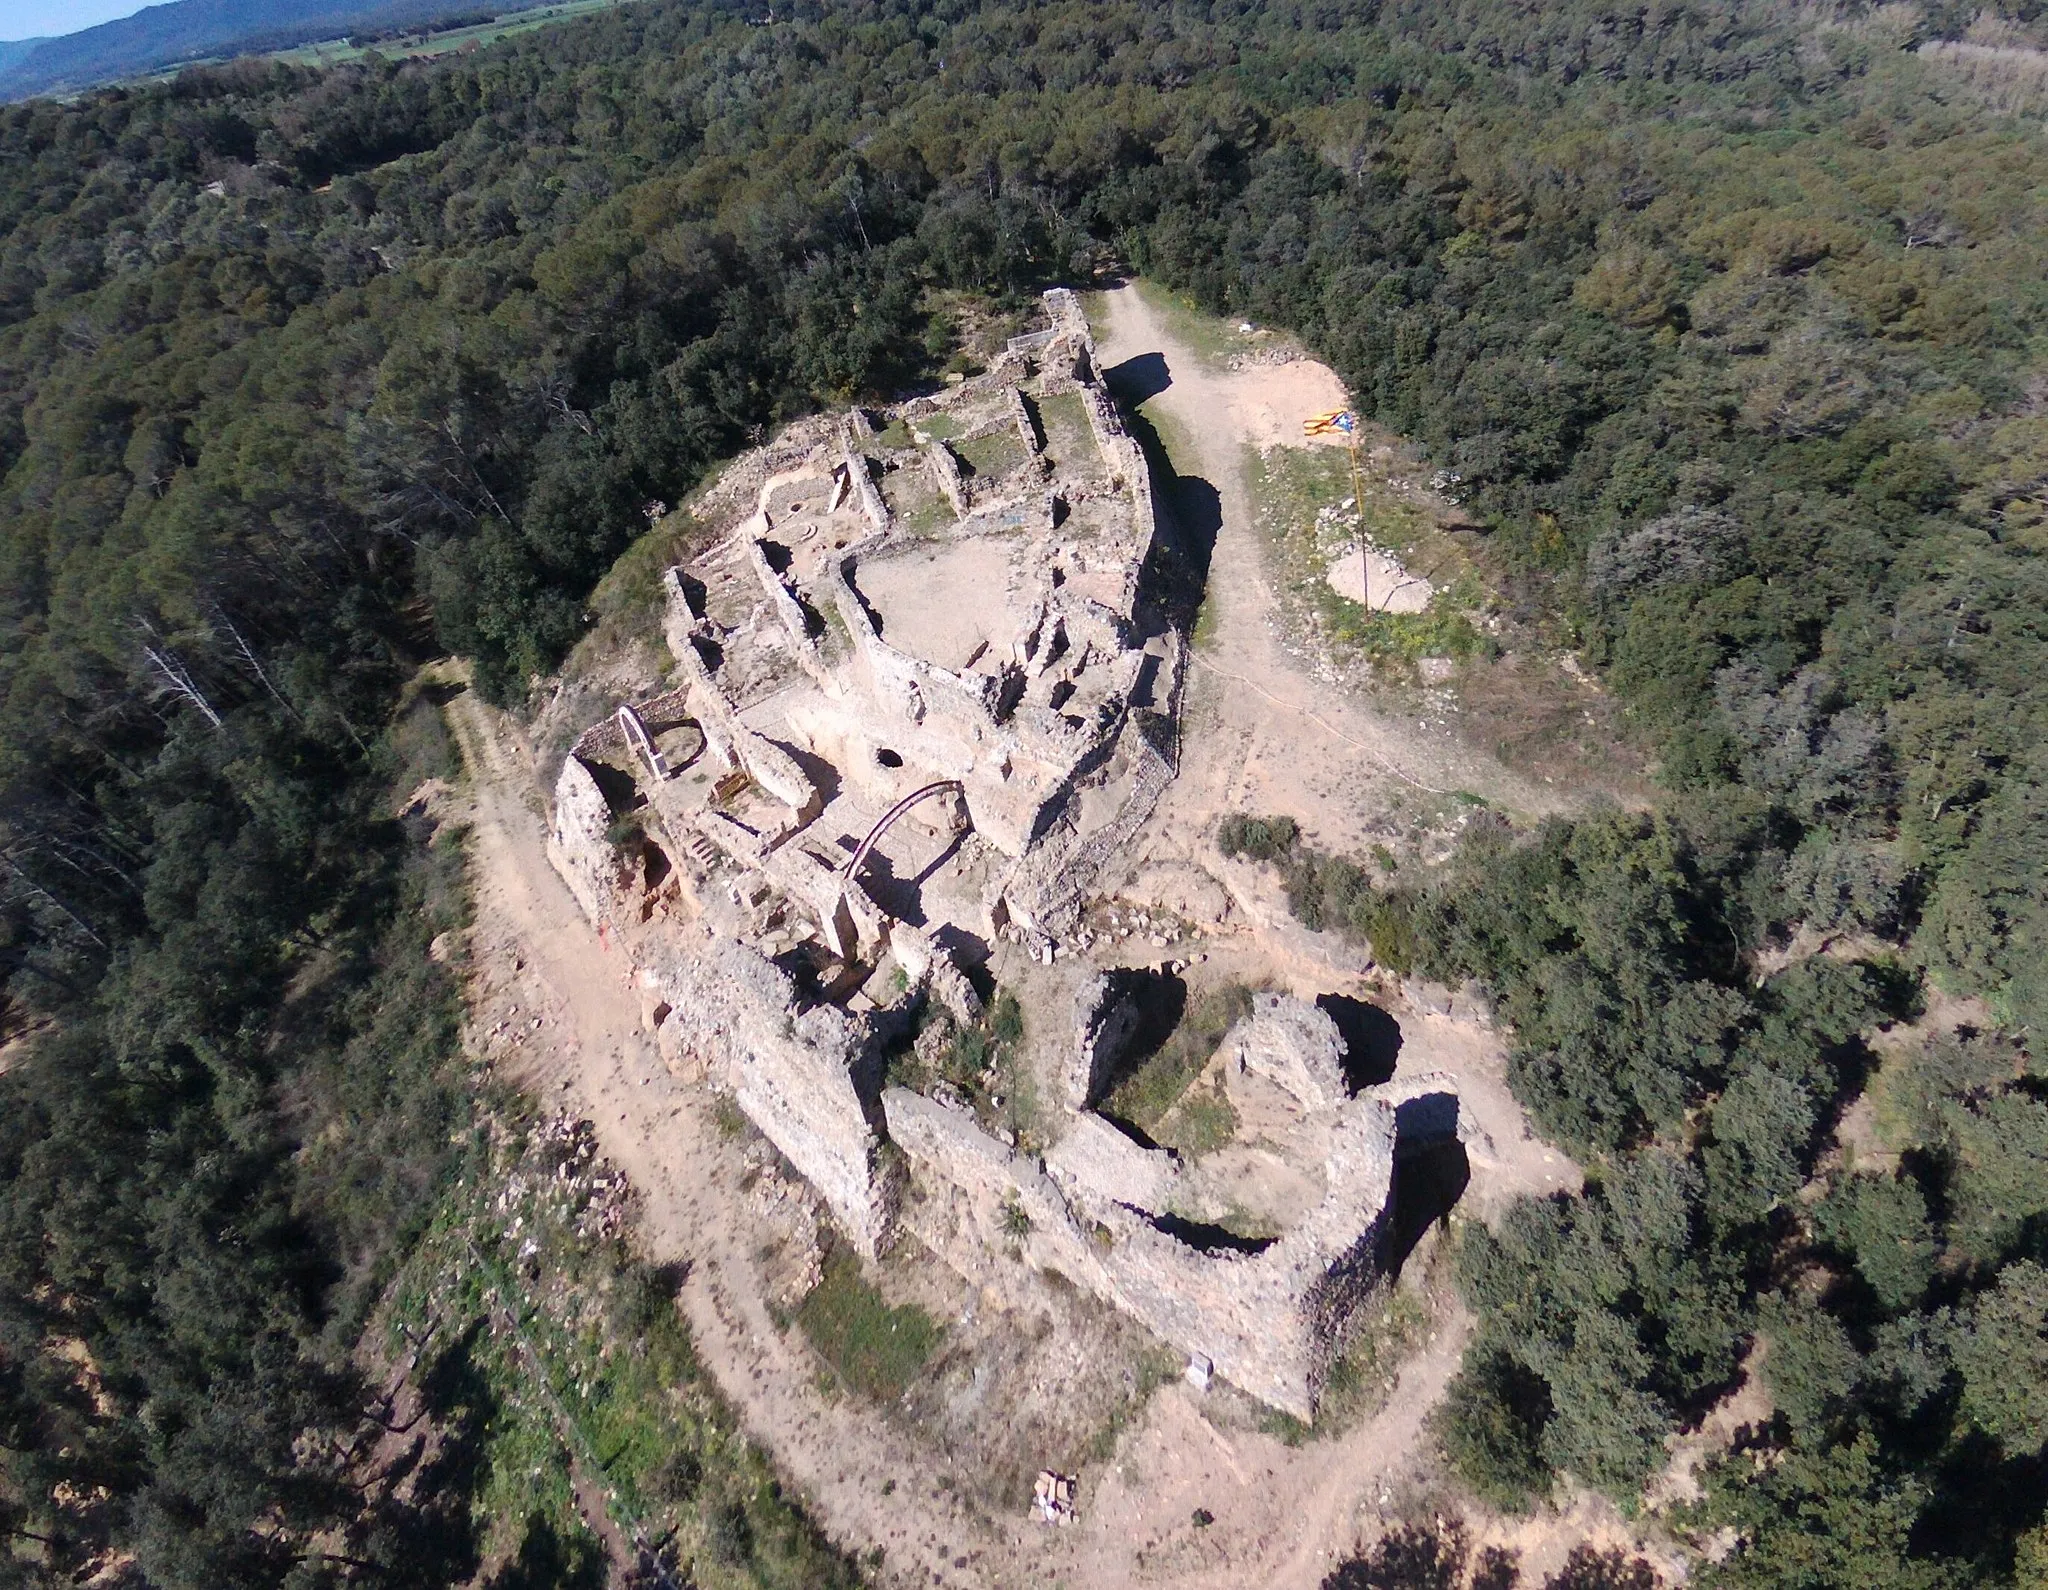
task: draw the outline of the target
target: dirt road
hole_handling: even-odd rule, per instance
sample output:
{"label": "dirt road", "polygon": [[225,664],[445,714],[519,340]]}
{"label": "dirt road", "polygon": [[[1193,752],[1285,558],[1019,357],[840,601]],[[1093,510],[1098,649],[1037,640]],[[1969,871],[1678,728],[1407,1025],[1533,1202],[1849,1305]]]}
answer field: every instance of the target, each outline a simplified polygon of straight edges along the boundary
{"label": "dirt road", "polygon": [[1213,368],[1185,344],[1134,284],[1101,295],[1108,321],[1097,348],[1124,402],[1143,392],[1139,410],[1153,420],[1179,480],[1169,498],[1184,533],[1200,543],[1213,535],[1201,645],[1196,648],[1183,767],[1146,836],[1154,856],[1201,855],[1217,813],[1241,809],[1292,815],[1317,840],[1338,850],[1360,845],[1365,818],[1403,789],[1423,798],[1465,790],[1514,811],[1543,814],[1565,804],[1556,791],[1528,780],[1447,732],[1429,729],[1319,680],[1284,647],[1244,472],[1246,439],[1302,445],[1301,420],[1348,400],[1332,371],[1306,360],[1230,371]]}
{"label": "dirt road", "polygon": [[689,1267],[681,1297],[699,1353],[756,1440],[774,1453],[834,1539],[853,1550],[880,1545],[905,1583],[974,1585],[1003,1582],[954,1569],[954,1560],[990,1545],[972,1517],[946,1499],[903,1486],[890,1506],[877,1496],[882,1477],[919,1474],[918,1453],[881,1421],[817,1391],[817,1367],[800,1338],[786,1338],[770,1317],[753,1255],[763,1236],[740,1187],[740,1155],[716,1130],[705,1093],[674,1082],[642,1029],[622,958],[598,939],[548,860],[527,751],[510,722],[465,692],[447,712],[471,773],[471,876],[476,899],[472,957],[480,972],[473,998],[499,1009],[515,1003],[530,1037],[503,1066],[508,1079],[591,1120],[605,1154],[625,1172],[641,1196],[641,1235],[650,1259]]}

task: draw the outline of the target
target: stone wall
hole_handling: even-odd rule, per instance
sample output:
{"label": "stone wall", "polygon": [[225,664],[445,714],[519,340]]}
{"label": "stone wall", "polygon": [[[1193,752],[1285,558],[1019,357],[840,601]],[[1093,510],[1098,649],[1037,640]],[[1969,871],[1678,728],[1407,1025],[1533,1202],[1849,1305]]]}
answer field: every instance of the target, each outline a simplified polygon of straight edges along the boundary
{"label": "stone wall", "polygon": [[[891,516],[875,483],[867,458],[857,447],[855,435],[847,434],[841,439],[844,462],[863,513],[877,534],[886,533],[891,527]],[[873,432],[863,413],[861,417],[861,437],[872,436]]]}
{"label": "stone wall", "polygon": [[1180,1173],[1174,1156],[1165,1150],[1143,1148],[1098,1114],[1080,1114],[1071,1121],[1066,1134],[1044,1158],[1044,1169],[1077,1209],[1099,1210],[1114,1204],[1156,1214],[1168,1210]]}
{"label": "stone wall", "polygon": [[[766,793],[789,808],[802,821],[810,820],[823,803],[815,784],[788,752],[749,727],[712,677],[687,634],[671,646],[685,678],[692,717],[698,722],[711,749],[730,765],[737,763]],[[680,584],[671,587],[671,606],[680,599]]]}
{"label": "stone wall", "polygon": [[[657,734],[691,719],[688,688],[684,687],[664,692],[637,704],[635,709],[650,733]],[[628,740],[617,714],[613,713],[583,732],[572,746],[572,755],[585,758],[609,755],[628,748]]]}
{"label": "stone wall", "polygon": [[[961,779],[973,828],[998,849],[1014,857],[1029,847],[1039,814],[1052,795],[1025,772],[1039,760],[1012,725],[999,721],[1007,680],[979,673],[959,674],[893,648],[878,634],[842,566],[828,565],[832,601],[860,651],[878,704],[895,707],[906,730],[916,730],[907,743],[892,733],[888,737],[934,777]],[[1089,741],[1061,724],[1059,734],[1073,738],[1072,756],[1084,755]],[[1009,681],[1021,684],[1021,671],[1007,670]]]}
{"label": "stone wall", "polygon": [[1035,458],[1043,451],[1038,430],[1020,388],[1014,386],[1009,389],[1010,417],[1028,454]]}
{"label": "stone wall", "polygon": [[565,760],[555,789],[555,808],[547,845],[548,857],[594,925],[607,924],[622,881],[622,864],[618,849],[608,837],[612,819],[608,802],[592,773],[580,758],[573,754]]}
{"label": "stone wall", "polygon": [[1110,821],[1090,834],[1047,847],[1033,856],[1014,881],[1007,897],[1015,918],[1030,931],[1044,936],[1065,933],[1078,917],[1083,895],[1094,885],[1111,858],[1124,853],[1176,774],[1175,765],[1158,742],[1171,742],[1172,725],[1153,713],[1130,714],[1122,732],[1132,752],[1133,773],[1130,791]]}
{"label": "stone wall", "polygon": [[1076,991],[1074,1014],[1074,1043],[1068,1059],[1066,1089],[1068,1106],[1077,1111],[1091,1110],[1106,1093],[1108,1080],[1118,1062],[1123,1059],[1143,1019],[1138,1000],[1107,973],[1099,971]]}
{"label": "stone wall", "polygon": [[818,415],[794,422],[769,444],[737,458],[691,505],[692,516],[703,523],[733,522],[758,512],[773,479],[825,470],[824,460],[844,441],[843,417]]}
{"label": "stone wall", "polygon": [[[946,1105],[901,1088],[887,1088],[881,1096],[888,1134],[912,1166],[916,1184],[903,1205],[904,1220],[926,1243],[971,1274],[988,1259],[1016,1248],[1033,1268],[1055,1270],[1101,1297],[1111,1296],[1097,1247],[1077,1223],[1062,1193],[1037,1161],[1012,1149],[982,1130],[965,1108]],[[1028,1227],[1019,1234],[1012,1211],[1020,1211]]]}
{"label": "stone wall", "polygon": [[749,564],[780,623],[801,655],[811,657],[817,652],[817,641],[811,634],[805,614],[786,583],[768,562],[764,545],[759,539],[748,537],[745,549]]}
{"label": "stone wall", "polygon": [[984,1004],[955,960],[931,935],[913,924],[891,919],[886,930],[891,951],[910,979],[925,981],[935,997],[963,1024],[971,1026],[981,1021]]}
{"label": "stone wall", "polygon": [[1056,287],[1046,291],[1041,298],[1056,334],[1089,338],[1089,330],[1084,309],[1077,294],[1070,288]]}
{"label": "stone wall", "polygon": [[1371,1093],[1396,1109],[1400,1150],[1404,1152],[1432,1147],[1454,1139],[1490,1153],[1491,1143],[1463,1109],[1454,1078],[1444,1072],[1424,1072],[1376,1086]]}
{"label": "stone wall", "polygon": [[1357,1314],[1381,1280],[1379,1257],[1391,1217],[1400,1109],[1445,1090],[1441,1078],[1408,1083],[1387,1098],[1372,1090],[1342,1103],[1333,1124],[1323,1200],[1286,1235],[1257,1252],[1200,1249],[1165,1229],[1142,1204],[1169,1199],[1173,1173],[1133,1144],[1110,1141],[1108,1123],[1085,1115],[1042,1165],[984,1133],[968,1113],[894,1088],[882,1095],[888,1131],[910,1162],[918,1187],[905,1216],[932,1247],[972,1270],[989,1254],[1013,1248],[1033,1267],[1055,1270],[1129,1314],[1181,1351],[1208,1358],[1215,1371],[1252,1396],[1304,1420],[1312,1420],[1328,1372]]}
{"label": "stone wall", "polygon": [[946,443],[942,440],[929,444],[924,450],[924,455],[936,485],[958,517],[964,517],[968,511],[968,498],[957,460]]}
{"label": "stone wall", "polygon": [[788,976],[752,950],[727,940],[699,957],[653,968],[662,996],[672,1007],[657,1034],[664,1054],[676,1066],[700,1066],[714,1084],[729,1089],[746,1115],[824,1198],[854,1243],[867,1255],[886,1250],[892,1240],[899,1192],[881,1155],[880,1057],[870,1026],[832,1005],[801,1006]]}

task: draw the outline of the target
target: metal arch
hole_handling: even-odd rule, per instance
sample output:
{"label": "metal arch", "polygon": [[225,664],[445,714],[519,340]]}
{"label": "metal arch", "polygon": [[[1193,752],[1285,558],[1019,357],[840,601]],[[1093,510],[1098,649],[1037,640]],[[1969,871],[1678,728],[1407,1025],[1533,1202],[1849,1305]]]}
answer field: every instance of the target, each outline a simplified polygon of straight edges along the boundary
{"label": "metal arch", "polygon": [[958,780],[942,780],[923,786],[900,800],[883,815],[856,849],[845,868],[844,876],[850,881],[856,878],[859,867],[887,829],[908,810],[928,798],[947,792],[959,792],[964,798],[964,785]]}

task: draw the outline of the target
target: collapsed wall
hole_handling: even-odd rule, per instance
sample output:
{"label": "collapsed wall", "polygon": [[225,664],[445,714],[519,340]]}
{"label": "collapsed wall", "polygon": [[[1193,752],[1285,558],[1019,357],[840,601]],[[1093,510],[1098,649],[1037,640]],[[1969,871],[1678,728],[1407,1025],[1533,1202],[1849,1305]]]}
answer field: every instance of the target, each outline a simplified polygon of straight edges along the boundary
{"label": "collapsed wall", "polygon": [[1331,1016],[1314,1005],[1269,992],[1255,997],[1252,1015],[1235,1029],[1230,1039],[1234,1062],[1240,1071],[1267,1078],[1293,1096],[1306,1109],[1314,1111],[1337,1107],[1348,1093],[1342,1066],[1343,1040]]}

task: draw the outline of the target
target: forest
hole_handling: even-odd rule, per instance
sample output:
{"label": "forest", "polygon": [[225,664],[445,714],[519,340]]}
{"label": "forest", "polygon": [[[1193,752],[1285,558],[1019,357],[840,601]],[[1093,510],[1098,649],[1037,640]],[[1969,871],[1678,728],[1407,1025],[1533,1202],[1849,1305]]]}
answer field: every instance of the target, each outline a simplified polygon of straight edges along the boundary
{"label": "forest", "polygon": [[[357,1338],[482,1145],[453,979],[424,950],[465,908],[449,848],[393,802],[435,768],[413,674],[457,652],[491,700],[519,707],[588,626],[590,590],[643,529],[646,500],[680,501],[716,462],[815,406],[902,390],[954,356],[945,293],[996,300],[1128,269],[1301,336],[1379,419],[1465,478],[1490,561],[1522,610],[1602,674],[1658,768],[1655,813],[1598,812],[1522,835],[1490,822],[1430,877],[1390,876],[1253,821],[1221,837],[1281,867],[1303,922],[1367,939],[1383,963],[1484,985],[1515,1032],[1513,1086],[1541,1129],[1589,1168],[1584,1196],[1526,1204],[1460,1246],[1460,1283],[1482,1322],[1438,1431],[1469,1485],[1510,1508],[1583,1483],[1634,1509],[1664,1447],[1757,1362],[1776,1412],[1716,1462],[1679,1527],[1736,1542],[1701,1578],[1736,1586],[2048,1584],[2048,1093],[2030,1045],[2048,1006],[2047,360],[2043,352],[2045,22],[2030,6],[1611,3],[803,3],[639,2],[457,58],[312,70],[252,61],[0,111],[0,1531],[0,1584],[51,1585],[109,1563],[160,1587],[467,1582],[462,1484],[402,1504],[362,1493],[353,1461],[376,1421]],[[743,1537],[800,1542],[720,1569],[790,1584],[811,1547],[764,1487]],[[1983,1002],[1972,1031],[1904,1048],[1881,1037],[1947,999]],[[1854,1154],[1837,1133],[1852,1103],[1869,1118]]]}

